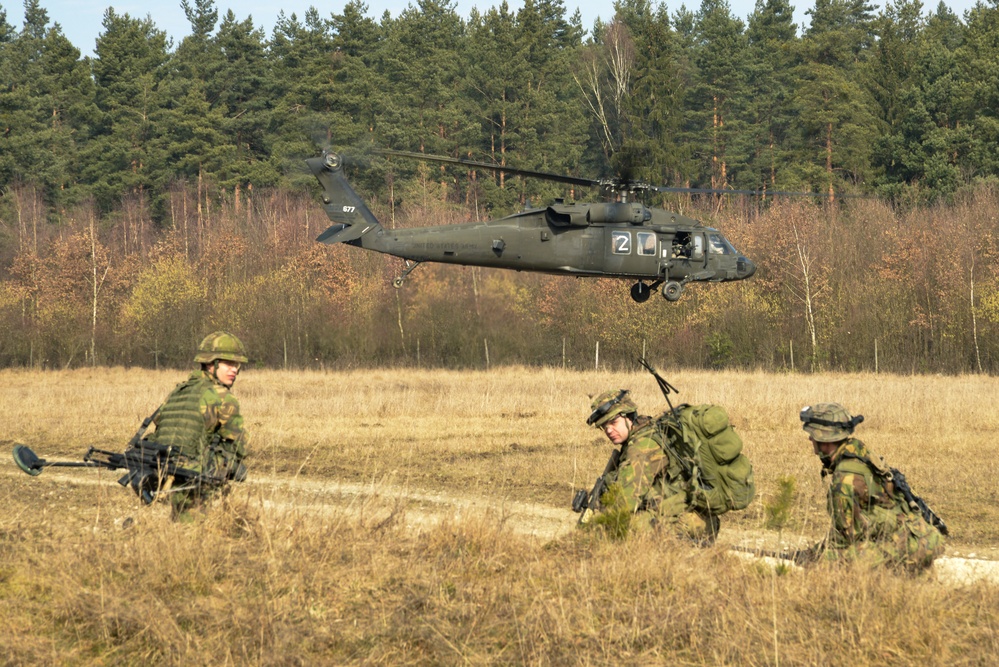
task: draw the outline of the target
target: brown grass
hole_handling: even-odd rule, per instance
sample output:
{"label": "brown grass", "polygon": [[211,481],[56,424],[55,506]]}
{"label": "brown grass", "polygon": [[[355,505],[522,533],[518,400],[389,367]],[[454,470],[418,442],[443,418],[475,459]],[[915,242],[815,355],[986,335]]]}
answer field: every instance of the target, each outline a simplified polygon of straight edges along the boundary
{"label": "brown grass", "polygon": [[[248,371],[236,384],[253,436],[252,477],[197,526],[172,524],[166,506],[143,507],[107,473],[81,470],[29,478],[8,462],[0,465],[0,611],[0,653],[7,664],[344,664],[872,664],[989,664],[999,652],[999,590],[985,582],[954,590],[930,576],[912,578],[879,571],[822,568],[785,574],[732,556],[722,545],[702,550],[664,538],[613,543],[574,533],[568,504],[573,488],[591,485],[609,453],[599,434],[583,425],[591,393],[610,387],[631,387],[640,405],[659,411],[664,403],[649,375],[506,368],[489,373],[406,370],[323,373]],[[746,512],[723,517],[723,542],[766,533],[762,505],[776,493],[780,475],[794,476],[799,490],[785,540],[815,540],[827,527],[817,463],[796,418],[804,403],[837,400],[868,417],[857,434],[900,469],[952,527],[948,551],[996,555],[999,503],[994,446],[999,414],[989,405],[997,380],[986,377],[813,376],[665,371],[685,402],[715,402],[727,406],[756,468],[759,498]],[[28,443],[44,458],[77,458],[90,444],[118,448],[181,377],[177,372],[100,369],[68,372],[0,372],[0,438]],[[567,508],[558,539],[527,537],[524,524]],[[434,521],[435,497],[460,508]],[[378,492],[358,495],[359,485]]]}

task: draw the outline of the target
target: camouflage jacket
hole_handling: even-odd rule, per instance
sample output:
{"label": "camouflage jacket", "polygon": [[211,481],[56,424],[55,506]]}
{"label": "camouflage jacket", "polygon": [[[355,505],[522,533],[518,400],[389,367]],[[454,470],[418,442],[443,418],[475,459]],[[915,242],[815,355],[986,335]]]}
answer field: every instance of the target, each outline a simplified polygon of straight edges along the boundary
{"label": "camouflage jacket", "polygon": [[162,444],[170,445],[203,467],[207,464],[208,445],[217,433],[219,437],[219,444],[230,467],[238,463],[246,456],[248,437],[237,399],[230,390],[205,371],[197,370],[184,382],[180,383],[167,398],[154,419],[156,430],[150,438]]}
{"label": "camouflage jacket", "polygon": [[942,551],[943,539],[937,530],[924,521],[922,517],[911,512],[904,500],[897,496],[892,484],[883,477],[889,470],[881,457],[872,454],[860,440],[852,438],[844,442],[832,455],[829,467],[832,476],[826,503],[833,522],[826,543],[826,560],[852,559],[866,554],[875,561],[918,566],[928,565]]}
{"label": "camouflage jacket", "polygon": [[[632,512],[648,509],[653,510],[659,507],[665,499],[685,493],[681,487],[682,469],[680,463],[667,453],[660,442],[661,435],[652,418],[642,416],[634,422],[627,441],[623,443],[618,468],[607,475],[604,480],[608,487],[616,483],[620,491],[616,500],[618,505]],[[687,509],[685,501],[680,509]]]}

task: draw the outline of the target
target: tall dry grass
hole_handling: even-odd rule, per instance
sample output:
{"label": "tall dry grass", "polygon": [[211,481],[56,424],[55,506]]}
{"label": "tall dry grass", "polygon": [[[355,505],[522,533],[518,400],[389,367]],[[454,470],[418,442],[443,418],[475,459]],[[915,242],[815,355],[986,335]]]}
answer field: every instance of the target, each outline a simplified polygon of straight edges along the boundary
{"label": "tall dry grass", "polygon": [[[556,511],[567,506],[573,488],[591,485],[609,451],[601,435],[583,424],[592,392],[626,386],[651,413],[664,405],[652,379],[644,374],[504,368],[488,373],[407,370],[318,373],[247,371],[236,384],[252,435],[251,480],[238,488],[198,526],[172,524],[166,506],[143,507],[108,474],[80,470],[29,478],[6,459],[0,489],[0,651],[6,664],[344,664],[816,664],[990,664],[999,652],[999,591],[988,583],[952,590],[928,576],[912,578],[879,571],[822,568],[780,575],[767,567],[735,558],[723,546],[696,548],[666,538],[611,542],[569,531],[551,541],[522,535],[503,508],[514,501]],[[760,499],[745,512],[723,517],[722,541],[762,532],[764,503],[776,493],[779,476],[794,476],[799,490],[785,538],[816,539],[826,527],[818,465],[796,418],[803,403],[837,400],[867,417],[858,435],[897,466],[949,522],[952,549],[987,552],[995,546],[999,503],[993,442],[999,417],[988,403],[997,386],[993,377],[812,376],[663,371],[686,402],[715,402],[727,406],[756,470]],[[46,373],[0,371],[0,438],[28,443],[45,458],[77,457],[90,445],[119,447],[176,382],[179,375],[126,368]],[[420,525],[421,496],[386,489],[492,500],[493,508]],[[375,496],[336,492],[345,481],[383,491]]]}

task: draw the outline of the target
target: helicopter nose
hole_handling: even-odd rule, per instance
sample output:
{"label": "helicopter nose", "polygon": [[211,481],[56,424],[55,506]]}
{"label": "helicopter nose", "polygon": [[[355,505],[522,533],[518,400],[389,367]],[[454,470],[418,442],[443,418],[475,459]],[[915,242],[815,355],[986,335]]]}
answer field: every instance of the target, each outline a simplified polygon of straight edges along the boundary
{"label": "helicopter nose", "polygon": [[748,278],[755,274],[756,268],[755,264],[750,260],[744,256],[740,256],[737,261],[737,273],[739,278]]}

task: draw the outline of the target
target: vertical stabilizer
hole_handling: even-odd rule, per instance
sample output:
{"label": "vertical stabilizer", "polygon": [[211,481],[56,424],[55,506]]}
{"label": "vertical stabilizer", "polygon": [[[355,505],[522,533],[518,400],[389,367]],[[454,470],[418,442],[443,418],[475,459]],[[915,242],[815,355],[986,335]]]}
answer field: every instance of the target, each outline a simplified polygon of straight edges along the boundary
{"label": "vertical stabilizer", "polygon": [[334,224],[317,237],[318,241],[329,244],[354,241],[369,231],[380,228],[380,224],[363,201],[352,188],[343,174],[341,156],[335,153],[325,153],[321,156],[305,160],[323,188],[323,206],[328,218]]}

